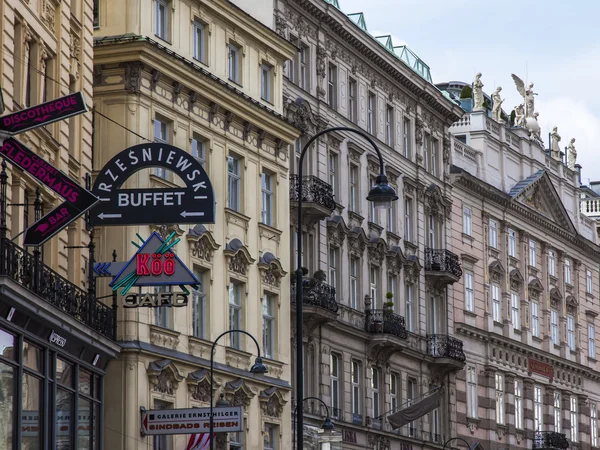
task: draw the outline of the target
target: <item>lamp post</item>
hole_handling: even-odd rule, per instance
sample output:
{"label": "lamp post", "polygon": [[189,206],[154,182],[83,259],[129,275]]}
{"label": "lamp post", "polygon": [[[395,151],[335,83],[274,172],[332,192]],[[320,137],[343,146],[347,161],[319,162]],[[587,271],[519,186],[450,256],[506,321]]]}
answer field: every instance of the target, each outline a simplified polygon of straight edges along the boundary
{"label": "lamp post", "polygon": [[466,444],[468,449],[469,450],[475,450],[481,447],[479,443],[480,442],[474,442],[473,444],[469,444],[466,440],[460,437],[454,437],[449,439],[445,442],[443,447],[442,450],[446,449],[447,444],[454,440],[459,440]]}
{"label": "lamp post", "polygon": [[[296,403],[294,410],[294,416],[293,427],[296,428],[296,417],[298,413],[298,408],[302,406],[304,401],[309,400],[316,400],[320,402],[324,406],[326,410],[326,417],[321,427],[325,432],[330,432],[334,430],[335,426],[331,420],[330,415],[329,408],[324,401],[316,397],[307,397],[303,399],[302,403]],[[295,446],[295,443],[294,441],[292,450],[294,450]],[[295,441],[295,435],[293,440]]]}
{"label": "lamp post", "polygon": [[[297,221],[298,227],[296,247],[297,253],[296,290],[296,404],[302,404],[304,397],[303,383],[304,379],[303,370],[302,312],[303,306],[302,301],[303,291],[301,266],[302,268],[302,189],[303,161],[306,153],[316,139],[325,134],[338,131],[345,131],[354,133],[362,136],[370,143],[379,158],[380,172],[366,199],[380,205],[385,204],[398,199],[396,192],[388,183],[384,170],[384,162],[380,151],[371,137],[366,133],[358,129],[347,127],[333,127],[317,133],[306,143],[300,154],[298,172],[298,202]],[[297,415],[297,440],[298,450],[303,450],[303,411],[301,407]]]}
{"label": "lamp post", "polygon": [[254,363],[250,369],[250,372],[254,374],[264,374],[268,372],[267,368],[264,364],[261,357],[259,344],[251,334],[243,330],[234,329],[223,332],[213,343],[211,348],[210,371],[210,434],[209,438],[210,442],[210,450],[214,450],[214,429],[213,406],[213,396],[214,374],[214,353],[217,342],[224,336],[231,333],[241,333],[250,337],[256,345],[258,355]]}

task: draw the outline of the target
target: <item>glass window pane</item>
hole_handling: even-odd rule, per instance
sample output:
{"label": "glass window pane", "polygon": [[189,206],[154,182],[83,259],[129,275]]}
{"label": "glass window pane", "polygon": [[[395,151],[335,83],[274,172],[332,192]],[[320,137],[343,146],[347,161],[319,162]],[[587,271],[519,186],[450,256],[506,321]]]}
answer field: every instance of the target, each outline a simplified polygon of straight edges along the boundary
{"label": "glass window pane", "polygon": [[90,402],[80,397],[79,396],[77,423],[77,434],[78,450],[92,450],[90,431],[92,430],[90,412]]}
{"label": "glass window pane", "polygon": [[41,439],[40,403],[42,398],[41,380],[25,372],[22,379],[22,436],[21,447],[27,449],[34,449],[41,448],[40,438]]}
{"label": "glass window pane", "polygon": [[94,398],[99,399],[100,399],[100,378],[96,376],[94,378]]}
{"label": "glass window pane", "polygon": [[92,420],[92,438],[93,442],[92,447],[95,450],[99,450],[99,443],[98,438],[99,428],[98,423],[100,415],[100,405],[95,403],[93,407],[94,413]]}
{"label": "glass window pane", "polygon": [[23,364],[24,366],[41,373],[43,372],[43,357],[42,350],[38,347],[25,341],[23,344]]}
{"label": "glass window pane", "polygon": [[85,395],[92,396],[92,374],[86,370],[80,369],[79,374],[79,392]]}
{"label": "glass window pane", "polygon": [[56,394],[56,450],[69,450],[73,448],[70,435],[70,432],[72,424],[73,394],[63,389],[57,387]]}
{"label": "glass window pane", "polygon": [[57,357],[56,364],[56,380],[57,382],[66,386],[72,387],[73,381],[73,365]]}
{"label": "glass window pane", "polygon": [[[14,385],[14,375],[15,369],[10,366],[0,362],[0,449],[13,449],[13,407]],[[2,341],[6,336],[0,329],[0,350],[6,341]]]}
{"label": "glass window pane", "polygon": [[1,356],[10,360],[15,360],[15,354],[14,349],[15,341],[15,337],[11,334],[1,329],[0,330],[0,354]]}

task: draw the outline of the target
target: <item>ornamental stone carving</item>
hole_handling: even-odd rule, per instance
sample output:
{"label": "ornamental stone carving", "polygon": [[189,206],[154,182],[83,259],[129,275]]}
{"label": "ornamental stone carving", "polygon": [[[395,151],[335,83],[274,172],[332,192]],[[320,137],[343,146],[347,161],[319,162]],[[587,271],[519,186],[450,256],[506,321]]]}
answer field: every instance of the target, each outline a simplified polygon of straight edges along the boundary
{"label": "ornamental stone carving", "polygon": [[142,72],[145,64],[137,61],[132,62],[122,63],[122,67],[124,67],[125,73],[125,90],[129,91],[133,93],[138,93],[140,92]]}
{"label": "ornamental stone carving", "polygon": [[362,227],[356,227],[347,232],[348,245],[348,249],[350,253],[361,258],[367,245],[368,239]]}
{"label": "ornamental stone carving", "polygon": [[401,250],[399,246],[394,246],[388,251],[386,256],[387,260],[387,268],[389,273],[395,274],[399,274],[401,271],[403,266],[407,260],[406,259]]}
{"label": "ornamental stone carving", "polygon": [[425,211],[427,215],[435,215],[439,220],[444,221],[446,214],[446,205],[441,193],[441,189],[436,184],[432,184],[424,191],[425,201]]}
{"label": "ornamental stone carving", "polygon": [[256,395],[247,385],[243,379],[238,379],[231,382],[227,382],[224,388],[225,396],[226,400],[230,403],[231,406],[240,406],[249,407],[251,399]]}
{"label": "ornamental stone carving", "polygon": [[287,402],[283,397],[282,393],[275,387],[273,386],[265,390],[261,391],[259,397],[262,411],[265,416],[276,418],[280,418],[284,407]]}
{"label": "ornamental stone carving", "polygon": [[287,30],[287,24],[286,20],[282,17],[278,15],[277,17],[276,15],[276,30],[277,34],[278,34],[284,38],[286,38]]}
{"label": "ornamental stone carving", "polygon": [[237,237],[227,244],[223,252],[229,261],[228,270],[243,276],[247,276],[248,269],[249,265],[254,263],[256,261],[251,256],[247,248]]}
{"label": "ornamental stone carving", "polygon": [[420,115],[417,115],[417,117],[415,123],[415,140],[418,146],[422,146],[423,142],[423,128],[424,126],[423,121]]}
{"label": "ornamental stone carving", "polygon": [[377,238],[367,243],[368,250],[368,254],[370,263],[380,266],[387,252],[387,245],[385,241],[381,238]]}
{"label": "ornamental stone carving", "polygon": [[300,98],[295,101],[289,100],[284,103],[284,115],[293,125],[305,133],[312,133],[318,127],[318,122],[313,114],[309,103]]}
{"label": "ornamental stone carving", "polygon": [[174,395],[178,387],[179,383],[183,380],[183,376],[180,374],[175,365],[171,360],[166,359],[162,360],[156,361],[150,363],[147,369],[148,378],[152,386],[153,391],[169,395]]}
{"label": "ornamental stone carving", "polygon": [[341,248],[346,237],[347,231],[344,222],[343,218],[340,216],[333,216],[327,220],[327,235],[329,244],[339,248]]}
{"label": "ornamental stone carving", "polygon": [[189,374],[186,379],[189,393],[192,399],[202,402],[210,402],[211,395],[210,394],[210,387],[209,374],[206,369],[202,369],[196,371]]}
{"label": "ornamental stone carving", "polygon": [[409,255],[404,265],[404,274],[405,282],[412,284],[417,284],[419,280],[419,275],[421,270],[421,266],[419,262],[417,257],[413,255]]}
{"label": "ornamental stone carving", "polygon": [[192,257],[203,260],[208,262],[212,262],[214,253],[220,246],[215,240],[211,232],[206,229],[205,226],[200,224],[193,227],[188,233],[187,237],[188,243]]}
{"label": "ornamental stone carving", "polygon": [[276,256],[269,252],[267,252],[259,258],[258,267],[262,271],[263,275],[263,283],[279,288],[281,282],[281,278],[285,276],[287,272],[284,270],[282,265],[280,261]]}

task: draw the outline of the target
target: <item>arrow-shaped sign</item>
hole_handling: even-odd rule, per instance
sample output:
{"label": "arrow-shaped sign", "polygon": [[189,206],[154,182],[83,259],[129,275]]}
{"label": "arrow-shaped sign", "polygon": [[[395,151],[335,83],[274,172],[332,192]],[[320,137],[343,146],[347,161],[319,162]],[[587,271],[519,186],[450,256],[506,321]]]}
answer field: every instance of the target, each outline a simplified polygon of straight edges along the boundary
{"label": "arrow-shaped sign", "polygon": [[190,212],[184,211],[180,213],[181,216],[186,218],[189,217],[199,217],[204,216],[204,212]]}
{"label": "arrow-shaped sign", "polygon": [[115,277],[123,268],[127,263],[122,261],[116,262],[103,262],[95,263],[93,268],[95,276],[106,277]]}
{"label": "arrow-shaped sign", "polygon": [[87,190],[83,188],[74,180],[67,176],[35,154],[32,150],[13,138],[5,140],[0,150],[0,154],[61,196],[65,198],[64,202],[27,229],[24,240],[24,246],[39,246],[56,234],[98,202],[97,197]]}
{"label": "arrow-shaped sign", "polygon": [[106,219],[119,218],[123,215],[119,214],[111,214],[103,213],[103,212],[99,214],[96,216],[102,220]]}

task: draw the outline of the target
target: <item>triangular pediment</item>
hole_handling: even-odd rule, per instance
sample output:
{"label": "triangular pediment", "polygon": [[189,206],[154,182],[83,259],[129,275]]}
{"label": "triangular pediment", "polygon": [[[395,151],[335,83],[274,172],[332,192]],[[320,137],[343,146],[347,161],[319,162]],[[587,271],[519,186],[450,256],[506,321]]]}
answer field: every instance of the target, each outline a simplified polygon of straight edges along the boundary
{"label": "triangular pediment", "polygon": [[545,170],[541,170],[518,183],[510,190],[509,195],[516,201],[532,209],[538,213],[553,221],[562,228],[571,232],[576,232],[575,228],[548,174]]}
{"label": "triangular pediment", "polygon": [[491,273],[495,273],[499,275],[504,275],[505,271],[504,267],[500,261],[497,260],[490,263],[489,268],[489,272]]}
{"label": "triangular pediment", "polygon": [[541,282],[538,278],[535,278],[530,281],[528,286],[530,290],[538,292],[542,292],[544,290],[543,286]]}

